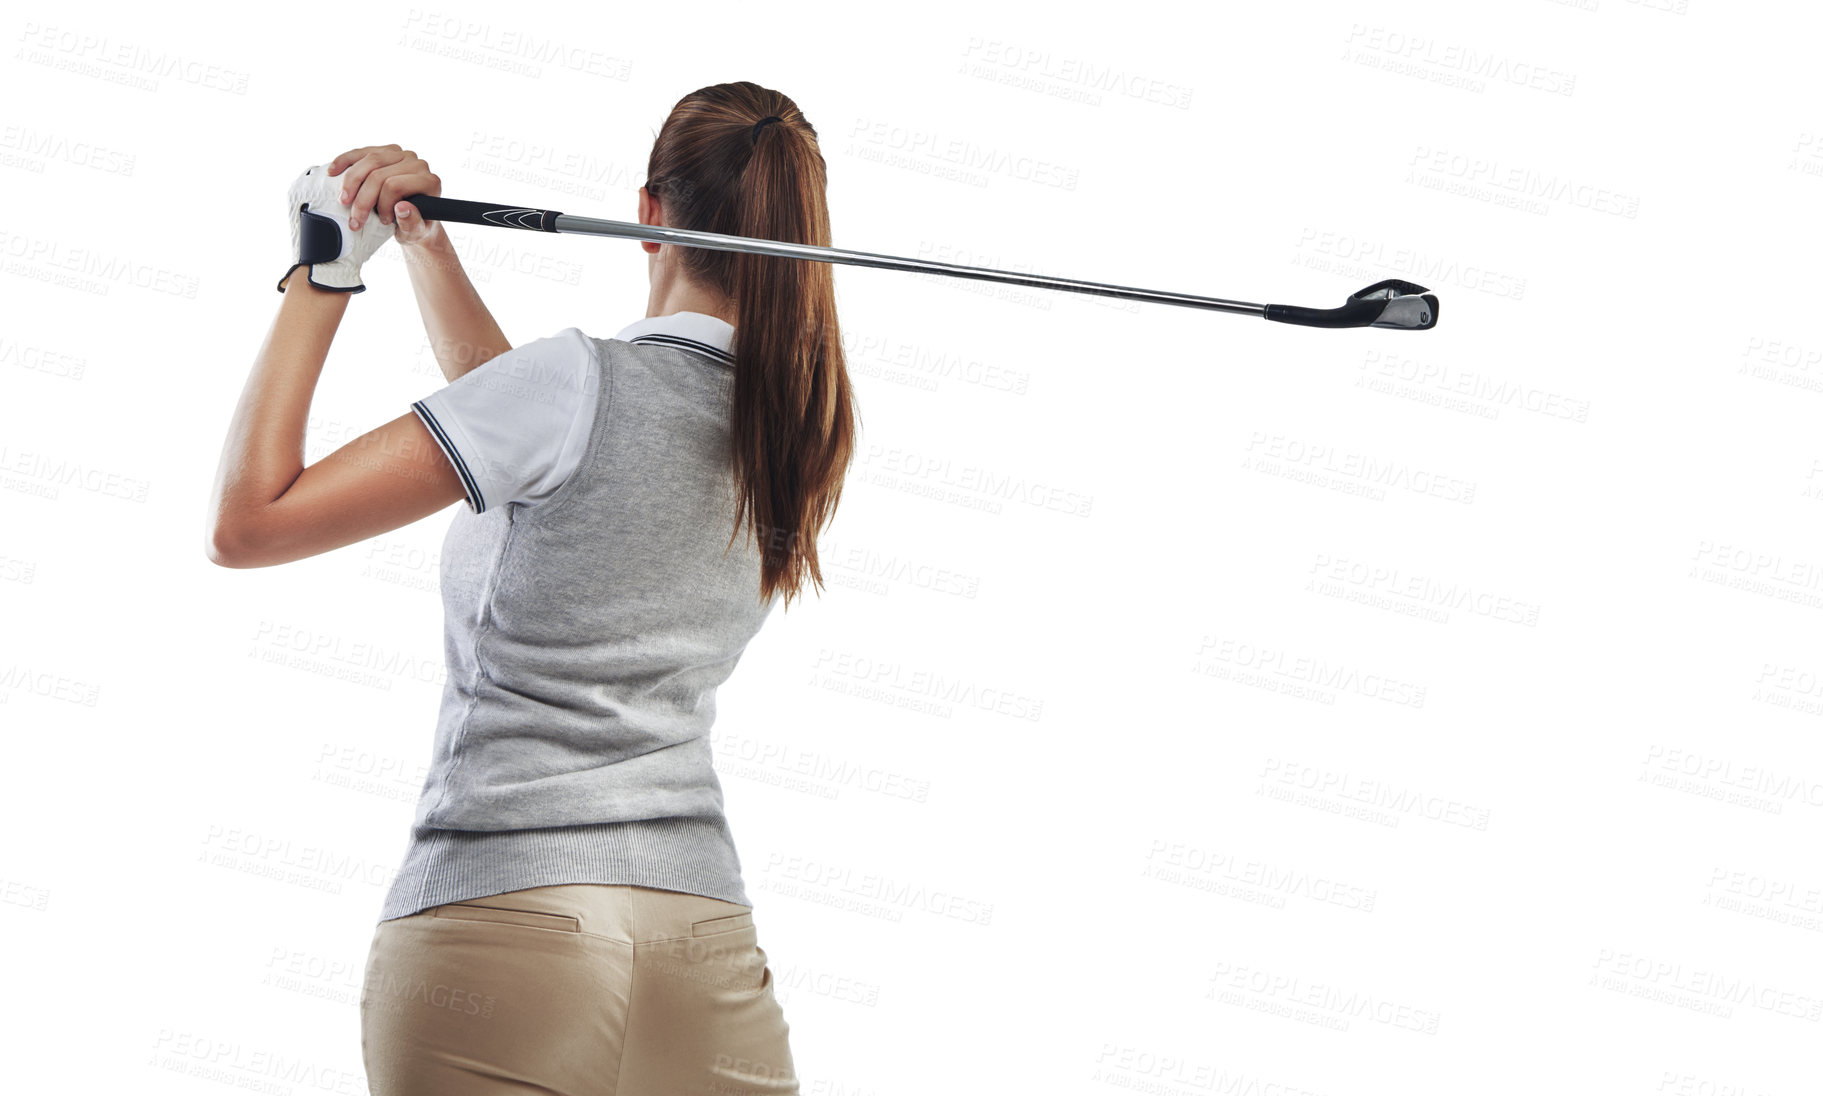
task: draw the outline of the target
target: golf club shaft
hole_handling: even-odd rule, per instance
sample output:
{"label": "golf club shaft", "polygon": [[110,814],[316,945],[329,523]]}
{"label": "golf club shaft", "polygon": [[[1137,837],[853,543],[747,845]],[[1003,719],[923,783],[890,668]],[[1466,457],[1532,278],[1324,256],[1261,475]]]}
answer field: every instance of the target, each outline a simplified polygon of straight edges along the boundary
{"label": "golf club shaft", "polygon": [[530,207],[508,206],[419,194],[407,198],[425,219],[559,233],[585,234],[971,279],[1258,316],[1281,322],[1323,327],[1388,326],[1424,328],[1434,324],[1435,297],[1427,296],[1429,310],[1395,322],[1382,318],[1388,311],[1387,297],[1428,291],[1409,283],[1389,280],[1361,292],[1374,299],[1353,299],[1341,309],[1320,310],[1288,305],[1264,304],[947,263],[852,250],[694,230],[586,217]]}
{"label": "golf club shaft", "polygon": [[1263,315],[1265,305],[1143,289],[850,250],[662,226],[647,225],[519,207],[504,207],[417,194],[408,199],[429,220],[452,220],[544,231],[595,235],[817,261],[1000,282],[1010,284],[1241,313]]}
{"label": "golf club shaft", "polygon": [[957,277],[1134,300],[1240,313],[1263,314],[1265,305],[1040,275],[946,263],[937,261],[660,226],[645,225],[559,213],[556,219],[556,231],[635,239],[867,267]]}

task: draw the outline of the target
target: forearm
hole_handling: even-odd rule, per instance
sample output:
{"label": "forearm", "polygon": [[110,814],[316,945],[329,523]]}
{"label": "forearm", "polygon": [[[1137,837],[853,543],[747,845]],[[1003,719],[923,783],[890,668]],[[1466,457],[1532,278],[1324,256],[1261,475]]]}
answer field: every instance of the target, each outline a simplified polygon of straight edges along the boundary
{"label": "forearm", "polygon": [[229,426],[209,504],[208,527],[214,547],[231,537],[243,519],[280,498],[303,471],[306,421],[315,390],[333,339],[351,294],[325,291],[310,285],[307,266],[298,268],[290,275],[277,315],[258,354]]}
{"label": "forearm", "polygon": [[451,381],[512,348],[463,269],[449,237],[439,225],[430,242],[402,247],[410,279],[435,357],[447,381]]}

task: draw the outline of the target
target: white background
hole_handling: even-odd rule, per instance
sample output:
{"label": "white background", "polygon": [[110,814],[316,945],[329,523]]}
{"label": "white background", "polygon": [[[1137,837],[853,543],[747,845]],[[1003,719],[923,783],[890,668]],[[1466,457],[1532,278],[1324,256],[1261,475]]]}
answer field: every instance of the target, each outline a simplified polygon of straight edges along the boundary
{"label": "white background", "polygon": [[[631,220],[653,134],[676,100],[701,85],[746,78],[791,95],[821,135],[837,246],[1237,299],[1332,307],[1369,282],[1405,277],[1442,298],[1434,331],[1311,330],[1212,312],[838,266],[835,280],[864,434],[824,555],[828,591],[773,617],[720,694],[716,760],[805,1093],[1030,1092],[1796,1094],[1814,1091],[1823,1006],[1823,541],[1823,329],[1816,312],[1823,136],[1817,17],[1798,4],[1515,0],[1494,4],[752,6],[748,5],[15,7],[7,17],[0,158],[0,394],[0,721],[6,753],[0,917],[11,1078],[142,1093],[364,1091],[357,1009],[364,956],[422,781],[442,678],[436,551],[452,511],[363,544],[265,571],[217,569],[203,556],[204,511],[230,414],[278,303],[289,243],[280,202],[298,171],[353,146],[398,142],[428,158],[449,195]],[[510,340],[616,331],[645,312],[647,259],[634,242],[453,226],[459,253]],[[310,462],[442,385],[394,244],[367,264],[311,407]]]}

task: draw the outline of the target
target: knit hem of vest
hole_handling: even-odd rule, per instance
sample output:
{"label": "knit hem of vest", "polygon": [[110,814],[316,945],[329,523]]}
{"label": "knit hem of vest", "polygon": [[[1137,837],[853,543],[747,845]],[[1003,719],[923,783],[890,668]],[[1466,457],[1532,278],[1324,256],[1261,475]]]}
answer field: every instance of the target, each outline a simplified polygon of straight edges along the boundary
{"label": "knit hem of vest", "polygon": [[380,921],[407,916],[434,906],[540,886],[568,883],[627,884],[699,895],[750,906],[733,841],[725,817],[712,818],[684,817],[586,825],[498,831],[447,830],[414,825],[406,857],[383,902]]}

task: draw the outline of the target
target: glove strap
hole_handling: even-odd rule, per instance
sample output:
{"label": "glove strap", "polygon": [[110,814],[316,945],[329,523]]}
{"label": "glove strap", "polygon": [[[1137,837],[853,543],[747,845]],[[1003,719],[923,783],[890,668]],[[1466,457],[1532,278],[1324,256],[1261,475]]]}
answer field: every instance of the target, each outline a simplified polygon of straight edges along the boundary
{"label": "glove strap", "polygon": [[300,211],[301,225],[299,263],[331,262],[339,257],[342,246],[342,238],[339,228],[330,217],[311,211],[306,207]]}

